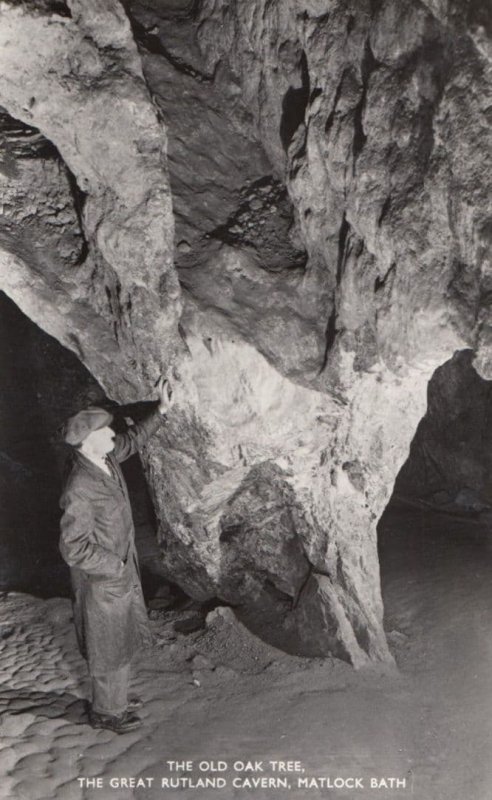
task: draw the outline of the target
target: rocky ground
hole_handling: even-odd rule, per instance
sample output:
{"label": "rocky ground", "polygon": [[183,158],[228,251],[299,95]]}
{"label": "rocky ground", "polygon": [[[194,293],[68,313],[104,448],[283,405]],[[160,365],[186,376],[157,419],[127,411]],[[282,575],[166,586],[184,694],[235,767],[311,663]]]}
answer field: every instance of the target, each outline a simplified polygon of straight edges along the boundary
{"label": "rocky ground", "polygon": [[[303,659],[282,653],[258,640],[239,623],[230,609],[218,608],[208,613],[204,625],[194,607],[150,612],[156,640],[154,649],[139,656],[133,688],[145,701],[142,730],[120,736],[88,726],[84,699],[87,690],[85,666],[76,649],[68,599],[41,600],[22,593],[6,593],[1,598],[0,655],[2,725],[0,797],[11,800],[163,798],[313,798],[414,798],[418,800],[488,800],[492,789],[491,742],[492,651],[490,637],[492,550],[485,530],[478,523],[458,521],[444,515],[400,514],[395,512],[381,524],[380,547],[389,639],[400,670],[384,668],[356,671],[337,659]],[[302,772],[274,773],[269,761],[299,761]],[[192,783],[207,777],[223,778],[228,784],[221,788],[192,788]],[[193,761],[193,771],[174,772],[168,761]],[[228,763],[224,772],[198,769],[202,761]],[[323,787],[321,777],[347,780],[344,788]],[[261,779],[285,779],[290,787],[252,783]],[[162,787],[162,779],[183,778],[180,788]],[[406,785],[398,789],[389,779],[405,779]],[[348,778],[359,778],[363,788],[351,786]],[[247,762],[262,761],[253,772]],[[371,778],[378,780],[378,788],[371,788]]]}

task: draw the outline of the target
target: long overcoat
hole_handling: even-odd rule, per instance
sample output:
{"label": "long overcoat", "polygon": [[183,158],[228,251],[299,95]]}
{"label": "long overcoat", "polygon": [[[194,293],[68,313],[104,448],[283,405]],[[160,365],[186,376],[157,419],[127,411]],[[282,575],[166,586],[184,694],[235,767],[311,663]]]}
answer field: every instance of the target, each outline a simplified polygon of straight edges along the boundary
{"label": "long overcoat", "polygon": [[94,675],[118,669],[129,663],[135,653],[151,642],[151,638],[139,574],[135,545],[135,536],[131,508],[126,484],[118,463],[133,455],[157,428],[162,417],[156,410],[147,419],[130,429],[127,433],[116,435],[114,451],[109,456],[115,476],[110,476],[78,451],[60,501],[64,513],[61,520],[60,552],[70,567],[74,599],[74,619],[79,647],[83,656],[87,659],[90,673]]}

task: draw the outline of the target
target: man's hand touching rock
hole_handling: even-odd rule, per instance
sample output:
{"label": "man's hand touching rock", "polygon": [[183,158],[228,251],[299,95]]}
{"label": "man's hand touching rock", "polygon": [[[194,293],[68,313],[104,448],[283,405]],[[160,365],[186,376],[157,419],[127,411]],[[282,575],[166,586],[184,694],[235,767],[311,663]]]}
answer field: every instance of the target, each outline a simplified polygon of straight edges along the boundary
{"label": "man's hand touching rock", "polygon": [[161,376],[158,381],[156,387],[159,397],[159,412],[164,415],[169,411],[173,403],[173,394],[171,385],[169,380]]}

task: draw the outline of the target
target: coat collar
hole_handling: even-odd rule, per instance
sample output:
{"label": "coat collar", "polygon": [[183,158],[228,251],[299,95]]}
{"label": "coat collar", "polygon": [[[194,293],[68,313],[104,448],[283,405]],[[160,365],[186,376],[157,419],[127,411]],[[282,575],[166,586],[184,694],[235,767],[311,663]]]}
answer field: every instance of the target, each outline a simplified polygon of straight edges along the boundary
{"label": "coat collar", "polygon": [[[103,480],[111,486],[116,486],[122,490],[122,487],[119,481],[111,475],[107,473],[88,458],[80,451],[76,449],[76,458],[78,465],[87,471],[98,480]],[[119,468],[117,463],[112,454],[110,454],[111,462],[117,473],[119,473]]]}

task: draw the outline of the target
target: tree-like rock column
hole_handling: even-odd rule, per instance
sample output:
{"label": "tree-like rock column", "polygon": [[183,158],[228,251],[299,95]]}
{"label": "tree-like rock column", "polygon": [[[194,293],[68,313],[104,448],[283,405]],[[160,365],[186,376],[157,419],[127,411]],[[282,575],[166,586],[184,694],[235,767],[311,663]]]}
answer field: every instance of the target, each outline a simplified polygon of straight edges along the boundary
{"label": "tree-like rock column", "polygon": [[[12,118],[39,130],[57,149],[70,174],[45,166],[46,183],[61,195],[47,203],[37,174],[38,206],[65,208],[69,218],[62,257],[55,258],[60,235],[51,211],[33,222],[25,210],[28,167],[4,173],[14,202],[2,240],[5,290],[42,326],[76,351],[113,398],[129,401],[146,390],[159,369],[172,361],[177,378],[175,409],[146,452],[146,467],[158,517],[163,560],[170,575],[196,598],[218,598],[241,605],[265,595],[265,586],[288,600],[301,649],[332,652],[359,665],[369,660],[391,660],[384,636],[375,529],[425,408],[427,384],[435,369],[459,349],[475,348],[480,369],[488,371],[487,241],[490,236],[487,158],[489,52],[484,21],[475,3],[420,3],[415,0],[205,0],[199,3],[147,4],[129,0],[122,5],[71,0],[64,15],[51,13],[48,0],[41,11],[3,3],[0,103]],[[175,260],[183,290],[181,300],[172,261],[173,220],[165,154],[167,136],[177,235]],[[50,260],[20,245],[27,227],[49,243]],[[68,202],[69,189],[74,195],[75,219]]]}
{"label": "tree-like rock column", "polygon": [[[35,128],[56,147],[69,173],[86,245],[84,257],[73,260],[53,248],[51,253],[33,245],[27,255],[24,244],[33,234],[21,220],[10,220],[11,232],[2,238],[2,285],[25,312],[77,354],[116,399],[136,399],[147,381],[159,374],[172,349],[180,307],[179,287],[172,264],[173,220],[166,166],[166,138],[142,76],[140,61],[126,15],[117,0],[104,3],[73,1],[62,14],[50,11],[48,2],[33,10],[26,4],[3,4],[0,31],[0,103],[12,117]],[[30,193],[31,213],[43,194],[54,194],[56,186],[68,183],[64,168],[58,182],[48,174],[36,179]],[[7,171],[1,181],[28,183],[35,168],[30,162],[20,176]],[[60,232],[59,220],[39,221],[44,230],[42,241]],[[3,209],[8,221],[12,208]]]}

